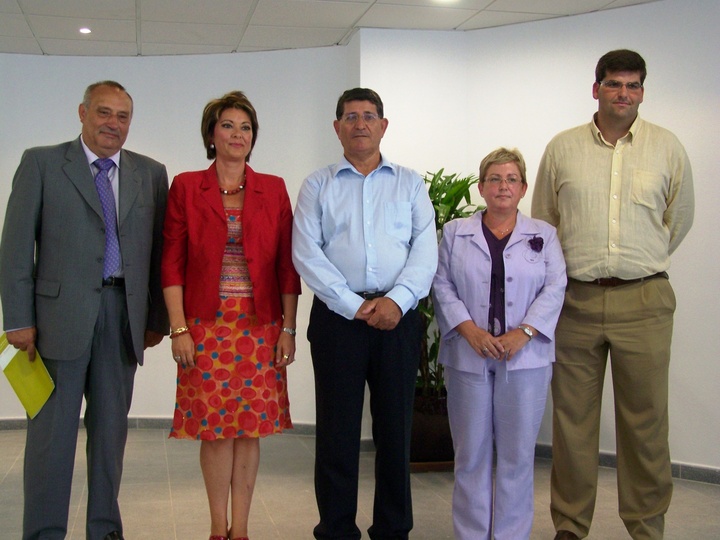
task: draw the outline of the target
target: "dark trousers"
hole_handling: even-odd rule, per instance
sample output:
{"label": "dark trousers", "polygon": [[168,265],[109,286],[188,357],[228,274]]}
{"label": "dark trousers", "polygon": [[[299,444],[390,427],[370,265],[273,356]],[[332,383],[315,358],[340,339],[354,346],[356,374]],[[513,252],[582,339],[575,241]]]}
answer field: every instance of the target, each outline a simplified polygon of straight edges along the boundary
{"label": "dark trousers", "polygon": [[93,340],[80,358],[72,360],[52,360],[52,351],[39,351],[57,387],[38,415],[28,423],[24,468],[24,540],[60,540],[66,537],[70,498],[80,412],[83,396],[87,399],[85,413],[88,495],[86,535],[88,540],[101,540],[110,532],[123,530],[117,499],[120,487],[124,451],[127,435],[127,415],[130,407],[135,373],[137,366],[129,339],[129,330],[124,288],[104,288]]}
{"label": "dark trousers", "polygon": [[315,475],[315,488],[320,521],[313,531],[316,539],[361,539],[361,534],[355,522],[357,509],[359,452],[365,384],[369,386],[372,421],[372,434],[376,449],[373,523],[368,532],[372,539],[407,539],[413,524],[409,466],[410,440],[415,383],[420,357],[421,323],[417,310],[408,311],[393,331],[383,331],[372,328],[362,321],[347,319],[333,312],[316,297],[311,312],[308,333],[313,361],[315,380],[317,425]]}

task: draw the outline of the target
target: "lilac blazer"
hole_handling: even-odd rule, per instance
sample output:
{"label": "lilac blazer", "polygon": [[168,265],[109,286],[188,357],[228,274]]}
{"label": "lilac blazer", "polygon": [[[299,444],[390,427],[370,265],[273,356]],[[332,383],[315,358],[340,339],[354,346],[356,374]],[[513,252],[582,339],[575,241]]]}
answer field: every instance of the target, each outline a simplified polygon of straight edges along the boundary
{"label": "lilac blazer", "polygon": [[[565,263],[555,228],[545,222],[527,217],[518,212],[516,225],[504,251],[505,271],[505,303],[506,327],[509,331],[524,322],[538,330],[539,334],[517,353],[508,364],[508,370],[543,367],[555,361],[554,332],[563,303],[567,280]],[[445,225],[439,249],[439,266],[433,282],[433,298],[441,339],[439,358],[441,364],[463,371],[482,373],[484,364],[481,358],[455,329],[458,324],[472,319],[479,328],[487,329],[490,291],[491,256],[482,229],[482,213],[466,218],[454,220]],[[540,251],[533,250],[530,243],[532,238],[543,238]]]}

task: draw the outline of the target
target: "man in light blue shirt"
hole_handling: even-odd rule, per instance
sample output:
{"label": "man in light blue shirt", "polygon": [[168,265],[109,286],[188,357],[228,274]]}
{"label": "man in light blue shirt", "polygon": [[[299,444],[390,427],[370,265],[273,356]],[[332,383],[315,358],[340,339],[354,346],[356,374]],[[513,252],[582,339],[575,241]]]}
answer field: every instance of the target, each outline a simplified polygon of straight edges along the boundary
{"label": "man in light blue shirt", "polygon": [[380,153],[380,142],[388,126],[380,97],[370,89],[357,88],[346,91],[338,100],[334,127],[345,153],[341,162],[315,171],[304,182],[298,197],[293,234],[293,263],[315,295],[308,330],[315,375],[316,405],[316,450],[315,483],[320,522],[313,531],[316,539],[361,539],[361,533],[356,524],[360,438],[365,383],[370,389],[376,459],[376,484],[373,523],[368,532],[372,539],[407,539],[413,523],[409,471],[409,449],[415,381],[420,357],[422,328],[417,307],[419,300],[427,295],[437,266],[437,246],[434,211],[422,178],[412,170],[387,161]]}

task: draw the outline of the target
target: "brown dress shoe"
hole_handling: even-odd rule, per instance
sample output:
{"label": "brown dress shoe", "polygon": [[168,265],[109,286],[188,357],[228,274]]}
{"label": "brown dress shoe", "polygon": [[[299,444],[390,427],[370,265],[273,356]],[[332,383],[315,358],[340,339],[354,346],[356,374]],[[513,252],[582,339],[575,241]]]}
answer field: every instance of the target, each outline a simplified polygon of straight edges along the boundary
{"label": "brown dress shoe", "polygon": [[570,531],[565,530],[561,530],[559,531],[558,531],[554,539],[555,540],[579,540],[579,537],[574,533]]}
{"label": "brown dress shoe", "polygon": [[117,531],[113,531],[105,536],[103,540],[124,540],[122,535]]}

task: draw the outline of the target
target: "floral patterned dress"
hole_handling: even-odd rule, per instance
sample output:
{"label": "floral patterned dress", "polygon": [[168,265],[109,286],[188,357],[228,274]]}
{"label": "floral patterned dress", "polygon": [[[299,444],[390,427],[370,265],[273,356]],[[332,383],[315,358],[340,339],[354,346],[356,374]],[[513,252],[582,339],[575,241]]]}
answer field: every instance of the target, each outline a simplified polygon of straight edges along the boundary
{"label": "floral patterned dress", "polygon": [[281,320],[258,325],[250,280],[242,242],[241,209],[227,207],[228,238],[223,259],[223,267],[220,286],[221,304],[215,320],[192,319],[187,321],[195,346],[195,367],[178,367],[175,412],[170,437],[203,440],[251,437],[262,437],[292,428],[287,390],[286,369],[274,367],[275,348],[281,331]]}

